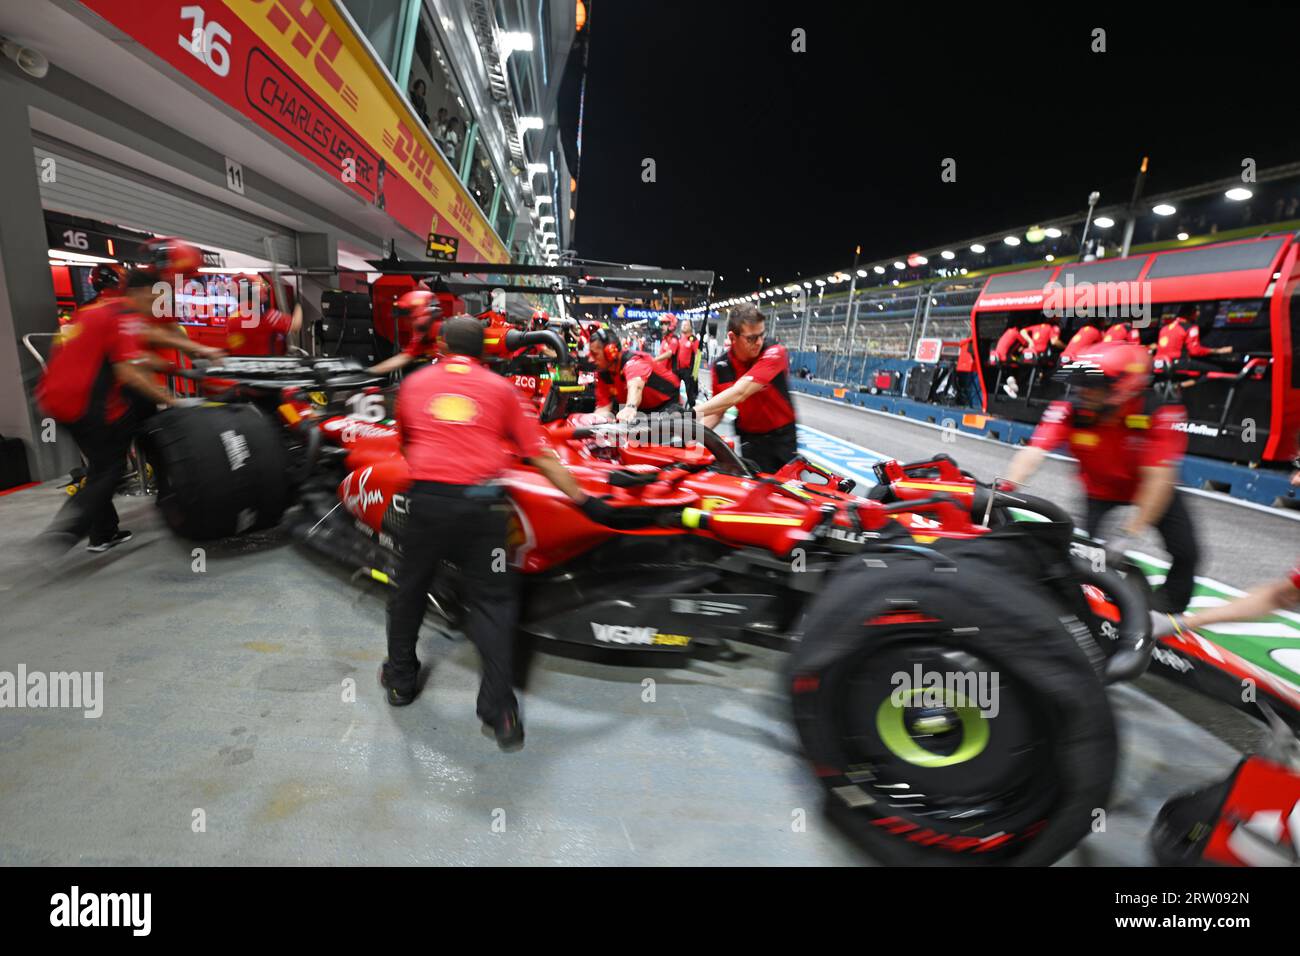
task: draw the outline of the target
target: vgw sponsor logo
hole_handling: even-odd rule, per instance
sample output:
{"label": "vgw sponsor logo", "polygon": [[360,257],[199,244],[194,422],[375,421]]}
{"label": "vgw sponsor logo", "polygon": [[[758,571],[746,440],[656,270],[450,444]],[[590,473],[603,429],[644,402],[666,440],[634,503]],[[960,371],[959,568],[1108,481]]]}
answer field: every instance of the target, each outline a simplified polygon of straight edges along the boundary
{"label": "vgw sponsor logo", "polygon": [[944,671],[925,671],[919,663],[914,665],[912,672],[899,671],[891,676],[892,691],[889,699],[894,707],[929,707],[933,708],[974,707],[987,719],[994,719],[999,713],[999,676],[998,672]]}
{"label": "vgw sponsor logo", "polygon": [[621,645],[664,646],[686,646],[691,639],[686,635],[666,634],[658,633],[655,627],[645,627],[598,624],[593,622],[591,625],[595,639],[602,643]]}
{"label": "vgw sponsor logo", "polygon": [[54,927],[72,928],[83,927],[130,927],[134,936],[149,936],[151,929],[151,893],[81,893],[78,886],[73,885],[69,893],[56,893],[51,898],[50,924]]}
{"label": "vgw sponsor logo", "polygon": [[97,719],[103,714],[103,672],[28,672],[25,665],[20,664],[16,672],[0,671],[0,708],[51,708],[81,709],[86,719]]}

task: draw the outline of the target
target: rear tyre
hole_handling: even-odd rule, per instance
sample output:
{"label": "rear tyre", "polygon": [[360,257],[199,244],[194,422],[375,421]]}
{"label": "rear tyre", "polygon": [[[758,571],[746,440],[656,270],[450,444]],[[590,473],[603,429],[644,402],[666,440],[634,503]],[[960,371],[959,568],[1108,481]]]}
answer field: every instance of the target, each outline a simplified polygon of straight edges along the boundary
{"label": "rear tyre", "polygon": [[[1034,582],[1010,575],[992,547],[990,559],[964,555],[954,570],[943,570],[926,557],[888,556],[885,569],[861,567],[841,574],[810,612],[790,665],[795,721],[806,752],[828,793],[829,816],[881,863],[967,865],[988,864],[1048,865],[1075,846],[1090,830],[1097,809],[1106,807],[1115,771],[1117,747],[1112,715],[1098,676],[1066,624],[1077,622]],[[928,674],[948,679],[944,688],[933,689]]]}
{"label": "rear tyre", "polygon": [[274,424],[253,405],[237,404],[166,410],[145,424],[146,444],[157,482],[157,504],[170,528],[179,535],[193,540],[210,540],[276,526],[289,502],[288,455]]}

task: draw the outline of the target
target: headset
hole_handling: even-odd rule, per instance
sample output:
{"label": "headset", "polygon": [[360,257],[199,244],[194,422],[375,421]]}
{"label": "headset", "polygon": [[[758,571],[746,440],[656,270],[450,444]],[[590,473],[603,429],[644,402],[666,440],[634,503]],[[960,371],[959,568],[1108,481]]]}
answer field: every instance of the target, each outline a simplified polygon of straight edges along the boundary
{"label": "headset", "polygon": [[623,347],[617,335],[610,329],[602,327],[592,331],[590,338],[591,343],[599,343],[607,360],[612,363],[617,364],[623,353]]}

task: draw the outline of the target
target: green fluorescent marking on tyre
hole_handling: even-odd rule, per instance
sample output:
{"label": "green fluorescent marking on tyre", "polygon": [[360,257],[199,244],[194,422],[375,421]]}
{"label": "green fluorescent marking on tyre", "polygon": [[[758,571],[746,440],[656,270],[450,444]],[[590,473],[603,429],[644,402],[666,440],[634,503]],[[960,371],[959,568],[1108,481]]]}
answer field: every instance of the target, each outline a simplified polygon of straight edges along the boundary
{"label": "green fluorescent marking on tyre", "polygon": [[[895,756],[914,765],[930,768],[937,768],[955,765],[973,759],[985,749],[990,733],[987,721],[982,718],[979,708],[967,706],[963,695],[945,691],[944,705],[955,709],[961,721],[963,739],[960,747],[950,755],[936,754],[920,746],[907,731],[903,721],[905,708],[893,704],[892,695],[883,700],[877,712],[876,727],[882,741]],[[925,688],[913,688],[909,693],[910,698],[925,693]]]}

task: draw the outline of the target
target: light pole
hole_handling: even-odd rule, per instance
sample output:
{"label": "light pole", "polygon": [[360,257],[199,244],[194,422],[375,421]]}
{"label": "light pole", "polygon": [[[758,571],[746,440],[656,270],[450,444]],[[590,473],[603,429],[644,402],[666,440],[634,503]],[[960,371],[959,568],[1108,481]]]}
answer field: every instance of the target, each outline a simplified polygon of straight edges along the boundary
{"label": "light pole", "polygon": [[1088,212],[1085,221],[1085,226],[1080,240],[1079,253],[1080,261],[1084,261],[1086,254],[1086,242],[1089,229],[1092,220],[1094,208],[1100,197],[1099,191],[1093,191],[1089,196],[1089,201]]}

